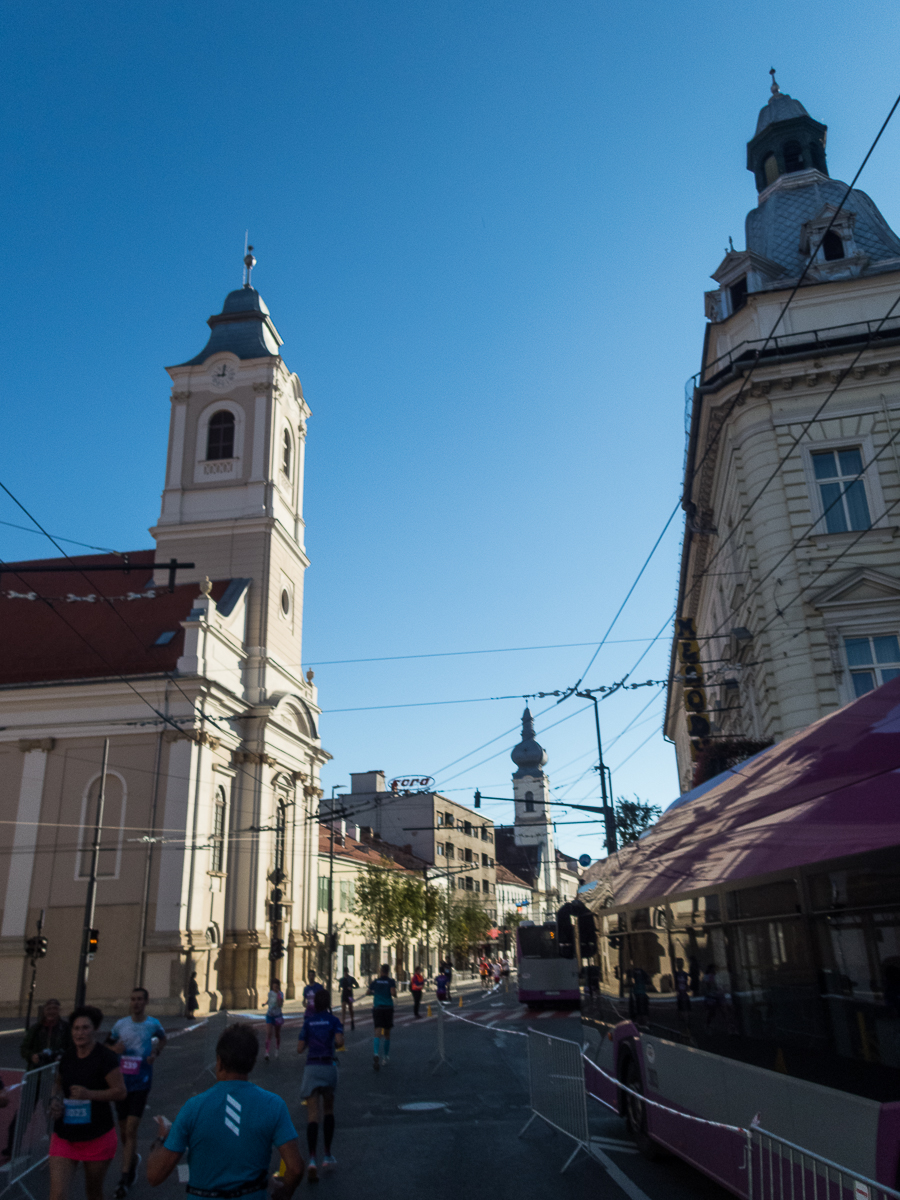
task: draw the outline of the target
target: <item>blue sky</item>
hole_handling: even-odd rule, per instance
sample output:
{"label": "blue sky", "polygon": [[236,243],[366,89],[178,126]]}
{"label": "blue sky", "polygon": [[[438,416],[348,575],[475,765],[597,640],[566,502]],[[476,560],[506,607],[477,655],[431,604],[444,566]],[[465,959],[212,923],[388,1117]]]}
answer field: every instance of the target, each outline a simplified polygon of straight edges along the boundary
{"label": "blue sky", "polygon": [[[850,179],[898,92],[896,6],[875,0],[852,15],[836,3],[660,4],[462,0],[442,5],[385,0],[117,5],[83,2],[6,5],[2,43],[5,264],[3,481],[55,535],[124,550],[148,545],[162,487],[168,413],[167,365],[189,358],[205,344],[206,318],[239,281],[245,227],[258,251],[255,276],[311,404],[306,505],[309,554],[303,657],[317,667],[329,790],[356,769],[430,773],[464,802],[477,785],[491,795],[510,795],[508,753],[525,694],[566,687],[582,674],[592,646],[397,660],[396,656],[598,642],[679,496],[685,380],[697,369],[703,332],[703,290],[756,198],[744,154],[775,65],[781,86],[829,126],[829,167],[835,178]],[[646,687],[612,697],[601,709],[616,793],[667,804],[678,791],[672,752],[660,735],[661,691]],[[673,609],[681,520],[676,520],[585,682],[607,684],[628,672]],[[536,720],[559,796],[595,798],[593,718],[571,700]],[[896,229],[899,124],[890,128],[860,181]],[[10,560],[54,553],[40,537],[0,525],[0,557]],[[563,848],[597,854],[601,840],[592,825],[559,827]],[[668,656],[661,640],[638,667],[636,679],[663,679]],[[496,696],[513,699],[416,707],[376,707]],[[5,498],[0,521],[27,523]]]}

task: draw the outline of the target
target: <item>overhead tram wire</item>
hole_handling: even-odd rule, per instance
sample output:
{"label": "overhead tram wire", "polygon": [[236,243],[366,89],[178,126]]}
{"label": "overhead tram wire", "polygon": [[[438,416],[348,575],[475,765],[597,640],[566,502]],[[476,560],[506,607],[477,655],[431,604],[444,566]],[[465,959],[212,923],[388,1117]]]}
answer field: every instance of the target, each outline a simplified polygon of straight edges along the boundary
{"label": "overhead tram wire", "polygon": [[[108,547],[101,547],[57,535],[53,535],[56,540],[94,550],[100,553],[111,554],[120,557],[125,556],[120,552]],[[33,534],[43,533],[42,531],[10,522],[0,520],[0,525]]]}

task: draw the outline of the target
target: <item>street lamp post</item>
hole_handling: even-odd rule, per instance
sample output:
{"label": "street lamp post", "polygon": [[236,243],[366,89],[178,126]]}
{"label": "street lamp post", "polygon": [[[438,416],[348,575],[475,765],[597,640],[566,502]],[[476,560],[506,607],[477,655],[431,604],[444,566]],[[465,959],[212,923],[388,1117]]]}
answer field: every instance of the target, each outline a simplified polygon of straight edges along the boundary
{"label": "street lamp post", "polygon": [[578,697],[590,699],[594,705],[595,724],[598,754],[598,770],[600,778],[602,807],[605,829],[605,839],[608,855],[617,851],[617,838],[614,808],[611,802],[611,798],[607,790],[607,769],[603,761],[603,757],[599,716],[598,698],[591,689],[575,692]]}

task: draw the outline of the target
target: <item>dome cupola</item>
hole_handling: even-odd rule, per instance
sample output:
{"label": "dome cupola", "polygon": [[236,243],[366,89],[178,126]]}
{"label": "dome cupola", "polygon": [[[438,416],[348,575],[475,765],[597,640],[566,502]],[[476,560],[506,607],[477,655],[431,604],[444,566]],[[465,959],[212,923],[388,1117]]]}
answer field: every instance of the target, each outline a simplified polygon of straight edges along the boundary
{"label": "dome cupola", "polygon": [[757,189],[760,193],[783,175],[803,171],[815,170],[828,176],[825,151],[827,127],[811,117],[799,101],[779,90],[774,68],[769,71],[772,76],[771,97],[759,114],[755,135],[747,147],[747,169],[754,173]]}
{"label": "dome cupola", "polygon": [[522,720],[522,740],[511,752],[511,758],[518,768],[513,778],[522,778],[526,776],[532,776],[536,777],[542,774],[541,769],[548,759],[547,751],[536,741],[533,719],[530,710],[526,707]]}

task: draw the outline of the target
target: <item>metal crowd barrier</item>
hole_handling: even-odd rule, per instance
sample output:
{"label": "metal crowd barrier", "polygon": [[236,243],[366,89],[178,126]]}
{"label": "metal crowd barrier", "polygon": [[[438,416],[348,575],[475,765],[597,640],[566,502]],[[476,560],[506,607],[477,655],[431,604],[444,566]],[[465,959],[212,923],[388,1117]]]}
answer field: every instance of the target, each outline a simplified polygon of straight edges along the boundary
{"label": "metal crowd barrier", "polygon": [[532,1029],[528,1031],[528,1051],[531,1117],[518,1135],[522,1136],[537,1117],[575,1141],[575,1148],[561,1169],[563,1174],[582,1149],[591,1156],[587,1103],[581,1047],[578,1043],[554,1037]]}
{"label": "metal crowd barrier", "polygon": [[896,1200],[900,1200],[900,1192],[870,1179],[788,1141],[753,1124],[747,1133],[748,1200]]}
{"label": "metal crowd barrier", "polygon": [[57,1063],[53,1062],[25,1073],[21,1085],[18,1108],[14,1118],[15,1126],[7,1178],[2,1188],[3,1193],[17,1183],[30,1198],[31,1194],[22,1181],[34,1170],[47,1161],[52,1123],[49,1113],[50,1098],[57,1070]]}

